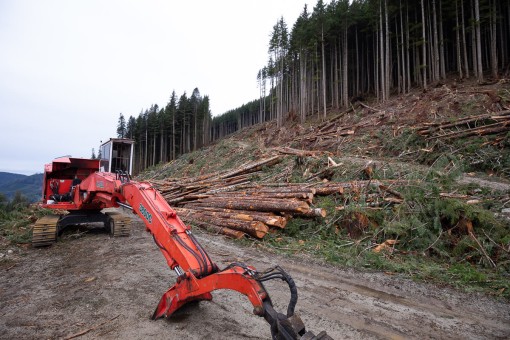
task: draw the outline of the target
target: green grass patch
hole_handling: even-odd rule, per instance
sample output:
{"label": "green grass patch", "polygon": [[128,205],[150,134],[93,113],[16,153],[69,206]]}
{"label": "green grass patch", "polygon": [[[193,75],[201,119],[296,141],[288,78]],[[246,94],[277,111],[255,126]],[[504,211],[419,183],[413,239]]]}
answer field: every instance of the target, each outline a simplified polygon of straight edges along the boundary
{"label": "green grass patch", "polygon": [[[268,236],[263,241],[265,245],[279,252],[296,255],[306,253],[332,263],[350,267],[384,271],[400,274],[415,280],[432,282],[449,285],[467,291],[479,291],[510,299],[510,256],[507,251],[510,246],[510,224],[497,216],[482,204],[468,204],[463,200],[440,197],[440,193],[451,190],[461,193],[470,193],[478,187],[471,185],[459,186],[454,184],[459,171],[451,167],[452,158],[439,161],[426,172],[413,175],[422,179],[411,184],[397,185],[391,188],[401,193],[404,199],[403,204],[389,205],[372,208],[364,200],[365,194],[358,195],[355,200],[347,194],[316,198],[314,205],[326,209],[327,215],[326,219],[313,219],[293,218],[284,229]],[[351,216],[363,216],[363,231],[355,237],[345,228],[350,224]],[[394,240],[395,244],[375,253],[374,248],[388,240]],[[393,177],[397,172],[402,175],[403,169],[386,170],[386,176]],[[483,190],[477,190],[478,195],[484,196]],[[345,205],[339,212],[336,207]],[[497,265],[495,269],[491,261]]]}
{"label": "green grass patch", "polygon": [[52,212],[47,209],[42,209],[34,205],[29,205],[28,200],[20,194],[16,194],[12,201],[7,201],[2,195],[0,198],[0,236],[8,241],[8,243],[17,244],[30,243],[32,231],[31,225],[39,218]]}

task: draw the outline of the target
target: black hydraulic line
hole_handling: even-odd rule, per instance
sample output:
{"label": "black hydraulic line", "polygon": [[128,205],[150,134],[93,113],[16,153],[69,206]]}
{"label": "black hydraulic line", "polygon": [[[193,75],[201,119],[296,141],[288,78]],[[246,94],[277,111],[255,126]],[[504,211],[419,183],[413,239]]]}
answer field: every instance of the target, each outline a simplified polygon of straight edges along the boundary
{"label": "black hydraulic line", "polygon": [[[201,274],[198,276],[201,276],[203,271],[203,267],[202,264],[201,259],[198,258],[198,254],[197,254],[190,248],[178,237],[174,237],[180,245],[181,245],[196,258],[198,263],[199,263],[200,269]],[[158,247],[166,252],[169,256],[170,257],[172,257],[166,248],[156,239],[154,234],[152,235],[154,240],[154,241]]]}
{"label": "black hydraulic line", "polygon": [[287,317],[294,315],[295,307],[297,303],[298,297],[297,288],[295,283],[291,276],[284,271],[283,269],[279,267],[283,276],[284,276],[286,282],[288,283],[291,294],[291,298],[287,309]]}
{"label": "black hydraulic line", "polygon": [[263,273],[257,273],[256,279],[260,282],[262,282],[274,279],[280,279],[287,282],[289,287],[291,296],[287,310],[287,317],[290,317],[294,315],[295,307],[297,303],[298,299],[297,287],[294,281],[291,276],[284,271],[281,267],[275,265],[275,267]]}
{"label": "black hydraulic line", "polygon": [[167,249],[155,238],[154,234],[152,234],[153,238],[154,241],[159,248],[163,250],[167,253],[170,258],[171,256]]}
{"label": "black hydraulic line", "polygon": [[268,275],[261,278],[258,280],[262,282],[267,281],[274,279],[278,279],[285,280],[283,276],[280,274],[270,274],[272,275]]}
{"label": "black hydraulic line", "polygon": [[192,254],[198,263],[199,265],[199,275],[197,275],[198,278],[202,277],[205,273],[205,269],[207,268],[207,264],[203,262],[203,259],[192,249],[176,234],[172,235],[172,237],[183,247],[191,254]]}
{"label": "black hydraulic line", "polygon": [[[209,261],[209,262],[205,255],[205,253],[196,240],[192,234],[188,229],[186,232],[186,233],[199,252],[202,260],[205,266],[204,270],[207,271],[209,267],[210,262],[210,258]],[[212,266],[211,264],[211,268],[212,270]]]}
{"label": "black hydraulic line", "polygon": [[212,273],[213,272],[215,272],[219,269],[218,268],[213,262],[208,254],[203,248],[198,241],[192,232],[191,231],[187,234],[191,237],[190,238],[195,245],[196,247],[202,255],[204,259],[204,261],[206,261],[210,264]]}
{"label": "black hydraulic line", "polygon": [[235,262],[231,263],[221,271],[224,271],[231,268],[236,266],[245,269],[247,271],[252,271],[245,263],[239,262]]}

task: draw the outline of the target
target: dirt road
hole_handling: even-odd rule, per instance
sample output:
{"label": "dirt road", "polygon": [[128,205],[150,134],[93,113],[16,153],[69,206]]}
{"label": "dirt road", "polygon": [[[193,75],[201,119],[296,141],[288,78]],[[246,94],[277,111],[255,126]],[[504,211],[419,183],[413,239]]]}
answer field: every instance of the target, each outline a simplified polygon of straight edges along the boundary
{"label": "dirt road", "polygon": [[[0,339],[44,339],[67,338],[78,334],[80,339],[270,339],[269,328],[263,319],[252,314],[252,307],[247,298],[235,292],[221,291],[213,293],[214,300],[186,308],[170,320],[151,321],[150,318],[161,296],[174,282],[175,274],[169,270],[164,259],[139,220],[135,218],[131,237],[113,239],[102,233],[89,232],[75,239],[76,230],[66,234],[63,241],[50,248],[19,250],[10,255],[12,261],[0,267]],[[296,309],[309,329],[317,333],[324,329],[335,339],[510,339],[510,304],[499,302],[480,295],[470,295],[377,273],[367,273],[330,267],[307,259],[282,257],[252,248],[241,247],[236,242],[195,230],[198,239],[221,268],[234,261],[243,261],[262,270],[278,263],[289,272],[297,283],[300,296]],[[288,289],[282,282],[266,286],[276,306],[281,308],[288,303]]]}

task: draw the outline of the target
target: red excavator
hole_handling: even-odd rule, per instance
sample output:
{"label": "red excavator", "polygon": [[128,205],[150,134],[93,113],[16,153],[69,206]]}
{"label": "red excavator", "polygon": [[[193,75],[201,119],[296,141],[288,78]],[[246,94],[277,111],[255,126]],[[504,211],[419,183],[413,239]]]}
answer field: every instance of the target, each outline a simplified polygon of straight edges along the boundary
{"label": "red excavator", "polygon": [[[162,317],[169,317],[179,308],[192,301],[212,300],[211,292],[220,289],[232,289],[248,297],[254,307],[253,313],[264,318],[270,324],[272,339],[332,339],[323,331],[317,335],[305,329],[303,322],[294,312],[298,297],[296,285],[290,275],[278,266],[261,272],[250,266],[243,263],[233,263],[220,270],[199,243],[191,231],[190,227],[185,225],[161,195],[150,183],[133,181],[130,175],[132,169],[133,149],[133,141],[125,139],[111,139],[101,146],[101,160],[66,157],[60,157],[45,166],[43,188],[43,202],[41,206],[63,212],[61,214],[45,216],[36,222],[33,231],[33,246],[39,247],[52,244],[67,226],[80,224],[101,223],[112,236],[125,236],[129,234],[130,220],[120,213],[102,212],[105,208],[127,208],[140,217],[164,256],[169,266],[177,275],[176,283],[162,297],[152,317],[153,321]],[[286,314],[277,313],[274,308],[263,283],[272,279],[284,280],[290,288],[290,300]]]}

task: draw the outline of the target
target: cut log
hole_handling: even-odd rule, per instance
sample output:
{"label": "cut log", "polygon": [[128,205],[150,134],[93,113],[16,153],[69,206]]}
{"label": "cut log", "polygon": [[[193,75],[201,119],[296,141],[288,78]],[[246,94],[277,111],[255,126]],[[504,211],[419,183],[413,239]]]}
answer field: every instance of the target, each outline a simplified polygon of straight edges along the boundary
{"label": "cut log", "polygon": [[492,124],[490,124],[474,128],[448,133],[442,135],[438,135],[432,136],[427,138],[427,140],[442,138],[446,139],[453,138],[467,137],[476,135],[480,136],[484,135],[495,134],[503,132],[510,131],[510,120],[508,121],[504,121]]}
{"label": "cut log", "polygon": [[340,186],[342,185],[338,186],[326,186],[319,188],[315,188],[316,192],[316,195],[320,196],[324,196],[336,194],[343,194],[344,192],[344,186]]}
{"label": "cut log", "polygon": [[299,157],[307,157],[305,156],[315,157],[321,154],[326,153],[330,154],[330,152],[320,151],[313,151],[296,149],[288,147],[276,147],[272,149],[283,154],[295,155]]}
{"label": "cut log", "polygon": [[306,212],[298,213],[297,215],[309,217],[322,217],[322,218],[326,217],[327,213],[328,212],[324,209],[320,208],[311,208]]}
{"label": "cut log", "polygon": [[211,211],[200,209],[195,209],[175,207],[174,210],[180,215],[188,214],[191,216],[209,215],[209,216],[221,218],[234,220],[249,221],[254,221],[253,217],[247,214],[235,213],[226,212],[222,211]]}
{"label": "cut log", "polygon": [[243,200],[235,201],[237,200],[214,199],[207,199],[205,200],[198,200],[187,204],[185,206],[199,204],[200,206],[244,210],[252,211],[275,212],[302,213],[308,212],[310,209],[309,205],[305,202],[293,199],[283,200],[264,200],[266,201],[258,200]]}
{"label": "cut log", "polygon": [[224,235],[228,237],[236,239],[240,239],[246,236],[244,232],[236,230],[233,230],[229,228],[217,226],[209,223],[201,222],[197,221],[195,222],[191,222],[201,228],[211,232]]}
{"label": "cut log", "polygon": [[479,122],[486,119],[508,119],[510,116],[510,109],[502,111],[473,116],[469,116],[462,118],[455,120],[457,121],[451,122],[449,121],[445,122],[427,123],[423,123],[424,127],[417,129],[425,129],[432,126],[436,126],[440,128],[454,127],[460,125],[472,122]]}
{"label": "cut log", "polygon": [[247,221],[243,220],[222,218],[217,216],[210,215],[201,213],[197,211],[193,213],[190,211],[182,215],[182,218],[188,221],[197,222],[204,222],[209,223],[214,225],[244,232],[245,233],[257,238],[262,238],[269,232],[269,227],[263,223],[258,221]]}
{"label": "cut log", "polygon": [[275,194],[282,193],[286,193],[309,194],[315,194],[316,190],[316,189],[308,187],[299,187],[293,186],[291,187],[281,187],[277,188],[273,187],[258,187],[246,188],[243,192],[250,193],[262,194],[277,193]]}
{"label": "cut log", "polygon": [[184,200],[188,201],[209,198],[216,198],[245,199],[247,200],[254,199],[258,200],[263,199],[279,199],[294,198],[303,200],[307,201],[311,203],[313,199],[313,193],[287,192],[251,192],[243,191],[241,192],[235,191],[233,192],[223,192],[212,194],[204,194],[190,195],[184,196]]}
{"label": "cut log", "polygon": [[234,170],[221,175],[220,178],[227,178],[255,171],[261,170],[265,166],[271,166],[276,164],[281,161],[281,157],[278,155],[272,157],[255,162],[252,162],[244,165],[239,168],[235,169]]}
{"label": "cut log", "polygon": [[288,221],[287,217],[275,215],[274,213],[269,212],[251,211],[241,210],[225,209],[213,207],[206,207],[198,205],[189,205],[189,207],[184,208],[176,208],[176,212],[179,209],[185,213],[190,212],[199,211],[205,213],[207,212],[211,214],[217,213],[222,217],[231,216],[236,219],[247,220],[259,221],[269,226],[272,226],[280,228],[284,228]]}

